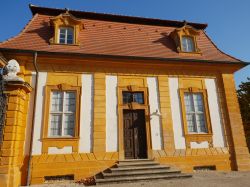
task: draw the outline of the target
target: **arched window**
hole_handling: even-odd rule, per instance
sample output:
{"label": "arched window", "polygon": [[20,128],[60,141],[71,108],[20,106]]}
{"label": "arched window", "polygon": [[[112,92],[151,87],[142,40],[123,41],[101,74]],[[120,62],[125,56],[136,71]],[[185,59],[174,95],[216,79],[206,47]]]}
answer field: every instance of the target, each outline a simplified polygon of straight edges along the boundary
{"label": "arched window", "polygon": [[192,37],[186,36],[182,36],[182,42],[181,40],[182,46],[182,51],[185,52],[194,52],[195,50],[194,41]]}
{"label": "arched window", "polygon": [[60,27],[59,30],[59,36],[58,40],[60,44],[73,44],[74,42],[74,29],[70,27]]}

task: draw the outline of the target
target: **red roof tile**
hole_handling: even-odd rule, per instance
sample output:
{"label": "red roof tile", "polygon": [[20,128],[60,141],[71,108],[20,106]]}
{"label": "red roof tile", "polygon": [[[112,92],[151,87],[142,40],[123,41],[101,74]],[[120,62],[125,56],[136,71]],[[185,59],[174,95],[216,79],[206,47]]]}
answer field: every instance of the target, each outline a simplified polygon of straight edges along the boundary
{"label": "red roof tile", "polygon": [[[176,27],[171,25],[178,24],[182,22],[169,21],[169,24],[164,24],[164,20],[156,20],[157,24],[154,25],[154,19],[127,17],[129,19],[127,22],[119,21],[119,17],[125,18],[122,16],[118,16],[110,15],[109,19],[102,20],[97,17],[81,18],[84,28],[80,32],[79,36],[80,44],[79,46],[56,45],[50,45],[49,40],[53,35],[53,28],[49,25],[50,19],[53,15],[48,12],[43,14],[40,10],[36,12],[32,10],[35,15],[20,34],[15,37],[1,43],[0,44],[0,48],[30,50],[54,52],[66,52],[87,54],[127,56],[145,57],[166,58],[189,59],[220,61],[237,62],[239,60],[228,55],[220,51],[212,42],[203,30],[197,40],[197,44],[202,53],[202,56],[185,56],[178,53],[175,46],[174,42],[169,35]],[[191,23],[191,25],[202,28],[206,28],[204,24],[199,24]],[[151,24],[143,24],[148,19]],[[138,21],[136,23],[132,21],[134,19]],[[142,19],[143,23],[139,23],[141,19]],[[94,12],[90,14],[97,15]],[[111,18],[115,16],[115,20]],[[159,24],[163,21],[163,25]],[[53,9],[50,9],[54,14]]]}

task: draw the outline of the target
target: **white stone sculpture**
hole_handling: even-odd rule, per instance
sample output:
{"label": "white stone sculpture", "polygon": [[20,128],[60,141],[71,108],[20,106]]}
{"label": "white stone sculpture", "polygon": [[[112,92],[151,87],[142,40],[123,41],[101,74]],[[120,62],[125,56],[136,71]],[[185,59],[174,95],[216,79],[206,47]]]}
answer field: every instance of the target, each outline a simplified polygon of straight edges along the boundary
{"label": "white stone sculpture", "polygon": [[20,72],[20,67],[17,61],[13,59],[9,61],[8,61],[7,65],[5,67],[7,71],[7,75],[3,75],[5,76],[3,77],[5,81],[19,81],[24,82],[24,80],[20,77],[17,76],[17,73]]}

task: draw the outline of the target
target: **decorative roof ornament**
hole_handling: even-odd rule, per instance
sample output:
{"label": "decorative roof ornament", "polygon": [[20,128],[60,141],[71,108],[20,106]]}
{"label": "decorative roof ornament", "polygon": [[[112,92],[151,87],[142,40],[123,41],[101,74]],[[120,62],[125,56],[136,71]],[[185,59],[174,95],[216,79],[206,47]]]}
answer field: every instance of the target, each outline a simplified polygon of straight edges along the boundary
{"label": "decorative roof ornament", "polygon": [[68,12],[70,11],[67,7],[65,10],[65,13],[63,13],[55,17],[50,18],[52,25],[56,25],[56,24],[68,26],[67,25],[75,26],[73,25],[82,25],[82,24],[81,20],[75,17],[71,14]]}
{"label": "decorative roof ornament", "polygon": [[17,61],[13,59],[9,61],[8,60],[7,66],[6,64],[5,68],[7,72],[7,74],[3,76],[4,80],[7,81],[19,81],[24,82],[24,81],[21,77],[17,76],[17,73],[20,72],[20,67]]}

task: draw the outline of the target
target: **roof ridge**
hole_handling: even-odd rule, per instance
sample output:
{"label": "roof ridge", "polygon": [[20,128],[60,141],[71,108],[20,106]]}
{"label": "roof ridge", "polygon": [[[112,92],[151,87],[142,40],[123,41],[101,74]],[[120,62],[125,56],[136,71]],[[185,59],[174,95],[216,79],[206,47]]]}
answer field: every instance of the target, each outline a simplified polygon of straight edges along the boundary
{"label": "roof ridge", "polygon": [[15,36],[9,38],[4,41],[0,42],[0,46],[3,44],[5,44],[21,36],[27,29],[38,15],[39,14],[35,14],[28,22],[19,33]]}
{"label": "roof ridge", "polygon": [[203,32],[205,35],[216,49],[223,54],[233,59],[238,61],[243,62],[243,61],[226,53],[221,50],[212,40],[206,33],[206,32],[203,31]]}
{"label": "roof ridge", "polygon": [[[101,17],[103,16],[102,20],[103,19],[111,19],[110,17],[112,17],[112,19],[116,19],[122,20],[128,22],[138,20],[136,21],[142,22],[149,21],[154,23],[153,25],[157,24],[161,24],[162,25],[167,23],[168,21],[168,24],[172,24],[173,27],[176,27],[178,25],[180,28],[185,23],[194,27],[196,27],[203,30],[206,29],[207,25],[206,23],[191,22],[187,22],[186,20],[181,21],[179,20],[170,20],[166,19],[145,17],[117,14],[111,13],[107,13],[93,12],[76,9],[68,9],[70,13],[81,15],[79,14],[84,14],[89,17],[94,15],[100,18]],[[29,7],[33,15],[34,14],[40,11],[40,14],[43,10],[43,14],[45,11],[48,15],[49,13],[49,11],[56,11],[57,13],[60,12],[64,11],[67,9],[59,8],[54,8],[48,7],[38,6],[31,4],[30,3]],[[44,10],[47,9],[46,11]]]}

